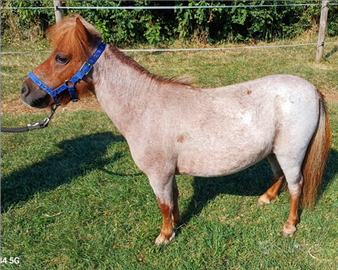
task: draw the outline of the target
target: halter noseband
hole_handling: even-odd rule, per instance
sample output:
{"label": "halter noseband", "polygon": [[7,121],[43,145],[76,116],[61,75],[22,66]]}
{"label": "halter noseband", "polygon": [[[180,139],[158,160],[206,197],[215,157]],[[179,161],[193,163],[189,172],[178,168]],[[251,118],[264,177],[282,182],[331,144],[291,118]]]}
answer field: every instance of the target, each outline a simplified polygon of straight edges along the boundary
{"label": "halter noseband", "polygon": [[46,92],[52,97],[55,104],[59,105],[57,95],[64,91],[64,90],[68,90],[69,93],[72,101],[74,102],[78,101],[78,100],[75,89],[75,84],[80,80],[86,75],[89,73],[93,66],[101,55],[105,49],[106,45],[107,44],[101,43],[97,49],[90,59],[86,62],[84,64],[76,74],[70,79],[65,81],[65,83],[54,89],[53,90],[50,88],[40,80],[31,72],[28,75],[35,84],[40,88]]}

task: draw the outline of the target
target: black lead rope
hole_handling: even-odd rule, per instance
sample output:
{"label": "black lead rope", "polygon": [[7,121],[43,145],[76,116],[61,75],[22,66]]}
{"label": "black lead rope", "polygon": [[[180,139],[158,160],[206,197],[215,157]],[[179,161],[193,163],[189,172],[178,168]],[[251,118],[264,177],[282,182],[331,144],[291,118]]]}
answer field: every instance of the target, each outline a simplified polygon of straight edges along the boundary
{"label": "black lead rope", "polygon": [[38,129],[42,129],[48,126],[49,123],[56,110],[59,105],[55,104],[54,103],[51,107],[51,111],[49,115],[42,121],[34,123],[29,124],[25,127],[13,128],[1,127],[1,132],[16,133],[26,132]]}

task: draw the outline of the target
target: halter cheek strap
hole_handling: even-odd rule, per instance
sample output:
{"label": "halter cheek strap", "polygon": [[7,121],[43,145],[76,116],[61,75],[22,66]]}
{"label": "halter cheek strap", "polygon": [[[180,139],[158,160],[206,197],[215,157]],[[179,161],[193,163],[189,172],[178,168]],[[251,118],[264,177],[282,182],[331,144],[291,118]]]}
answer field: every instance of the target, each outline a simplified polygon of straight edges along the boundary
{"label": "halter cheek strap", "polygon": [[105,49],[106,45],[107,44],[101,43],[100,43],[99,47],[88,61],[84,63],[84,64],[76,74],[70,79],[65,81],[65,83],[54,89],[52,89],[45,84],[34,75],[31,71],[28,76],[29,76],[34,83],[40,88],[46,92],[52,97],[55,104],[59,104],[57,95],[59,94],[65,90],[69,90],[68,91],[73,102],[78,101],[78,100],[75,89],[75,85],[79,80],[83,79],[83,77],[89,73],[93,66],[101,55]]}

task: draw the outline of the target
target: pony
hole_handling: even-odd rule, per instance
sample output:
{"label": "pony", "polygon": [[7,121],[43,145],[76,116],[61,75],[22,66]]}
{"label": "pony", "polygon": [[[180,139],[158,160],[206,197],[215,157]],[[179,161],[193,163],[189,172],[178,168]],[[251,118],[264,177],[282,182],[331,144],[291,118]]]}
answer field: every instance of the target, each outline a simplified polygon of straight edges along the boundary
{"label": "pony", "polygon": [[203,177],[215,177],[229,175],[243,170],[265,158],[269,161],[273,174],[273,180],[268,190],[257,199],[260,204],[268,204],[277,197],[279,190],[285,178],[291,197],[290,212],[280,235],[286,237],[295,234],[299,208],[313,206],[322,178],[326,160],[330,149],[330,127],[323,95],[308,81],[292,75],[272,75],[245,82],[212,89],[197,88],[181,81],[154,75],[110,44],[103,44],[100,33],[78,14],[64,19],[46,31],[54,49],[48,59],[32,71],[22,84],[21,91],[21,100],[32,107],[43,108],[58,105],[64,106],[72,100],[80,99],[87,93],[92,92],[113,123],[127,141],[134,161],[141,171],[147,176],[157,199],[163,220],[161,231],[155,242],[157,244],[168,244],[175,235],[175,227],[180,221],[178,202],[179,193],[175,175],[189,175]]}

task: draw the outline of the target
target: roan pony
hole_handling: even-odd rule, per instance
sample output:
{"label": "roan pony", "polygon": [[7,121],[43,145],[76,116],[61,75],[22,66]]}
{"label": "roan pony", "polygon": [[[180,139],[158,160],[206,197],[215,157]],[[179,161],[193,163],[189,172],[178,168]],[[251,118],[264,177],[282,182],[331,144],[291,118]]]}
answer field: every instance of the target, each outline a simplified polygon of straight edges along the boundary
{"label": "roan pony", "polygon": [[80,16],[76,15],[65,19],[50,28],[47,33],[51,40],[54,50],[50,57],[33,71],[24,82],[21,89],[21,98],[26,104],[40,108],[48,107],[56,103],[64,105],[89,91],[93,93],[102,107],[127,141],[133,158],[138,167],[145,173],[156,196],[163,219],[163,224],[160,234],[156,240],[156,244],[167,244],[175,236],[174,227],[181,220],[178,205],[178,189],[174,175],[189,175],[205,177],[223,176],[238,172],[258,162],[266,157],[271,165],[274,177],[270,188],[258,199],[259,203],[265,204],[276,198],[284,178],[286,179],[291,196],[290,212],[282,231],[282,236],[292,236],[296,230],[299,206],[311,207],[317,194],[330,146],[330,128],[323,97],[316,87],[304,79],[289,75],[273,75],[238,84],[212,89],[200,89],[181,82],[154,75],[112,46],[101,43],[101,34]]}

